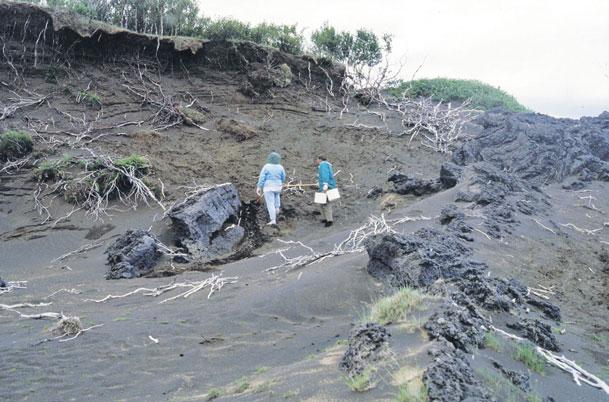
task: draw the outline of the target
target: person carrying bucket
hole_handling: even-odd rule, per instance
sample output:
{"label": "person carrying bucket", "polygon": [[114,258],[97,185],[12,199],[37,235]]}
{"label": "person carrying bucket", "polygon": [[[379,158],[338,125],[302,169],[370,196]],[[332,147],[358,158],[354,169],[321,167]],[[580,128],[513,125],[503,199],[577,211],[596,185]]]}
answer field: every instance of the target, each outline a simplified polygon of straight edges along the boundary
{"label": "person carrying bucket", "polygon": [[318,178],[319,192],[326,195],[324,202],[320,204],[322,216],[322,222],[328,227],[333,225],[333,216],[332,201],[338,197],[337,193],[335,197],[332,197],[333,193],[338,192],[333,170],[332,166],[324,156],[318,156],[316,162],[318,166]]}

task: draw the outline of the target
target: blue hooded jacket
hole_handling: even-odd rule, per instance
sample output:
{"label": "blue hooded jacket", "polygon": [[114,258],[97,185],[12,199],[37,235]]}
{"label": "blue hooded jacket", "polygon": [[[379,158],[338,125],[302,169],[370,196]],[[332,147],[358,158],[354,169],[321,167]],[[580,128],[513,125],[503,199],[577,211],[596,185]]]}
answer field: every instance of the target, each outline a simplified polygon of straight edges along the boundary
{"label": "blue hooded jacket", "polygon": [[333,172],[332,165],[327,161],[322,161],[319,165],[318,169],[318,173],[319,191],[323,191],[324,184],[328,184],[328,189],[332,189],[336,188],[336,183]]}
{"label": "blue hooded jacket", "polygon": [[267,163],[263,167],[260,173],[259,178],[257,185],[258,188],[263,189],[266,187],[280,189],[284,182],[285,182],[286,176],[284,168],[280,164],[281,159],[279,153],[273,152],[267,157]]}

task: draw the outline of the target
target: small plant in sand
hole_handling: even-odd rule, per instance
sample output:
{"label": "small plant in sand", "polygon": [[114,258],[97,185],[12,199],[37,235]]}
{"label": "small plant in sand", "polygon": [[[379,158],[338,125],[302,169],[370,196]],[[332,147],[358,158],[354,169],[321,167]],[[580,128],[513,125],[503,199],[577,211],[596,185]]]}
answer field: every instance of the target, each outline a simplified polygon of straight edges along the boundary
{"label": "small plant in sand", "polygon": [[395,402],[426,402],[429,400],[426,387],[422,383],[414,382],[400,387],[395,400]]}
{"label": "small plant in sand", "polygon": [[72,157],[68,156],[64,156],[64,157],[60,159],[50,160],[43,160],[37,168],[35,172],[35,177],[40,181],[53,181],[58,180],[64,177],[66,173],[65,170],[72,162]]}
{"label": "small plant in sand", "polygon": [[101,107],[102,103],[101,98],[98,94],[91,92],[88,90],[84,90],[79,92],[76,99],[77,103],[82,103],[90,107]]}
{"label": "small plant in sand", "polygon": [[525,343],[519,343],[516,347],[516,349],[513,356],[515,360],[521,361],[523,363],[530,369],[535,372],[540,373],[544,372],[545,365],[545,361],[543,357],[539,354],[531,344]]}
{"label": "small plant in sand", "polygon": [[218,398],[223,395],[223,391],[221,389],[217,388],[213,388],[208,391],[206,398],[207,401],[210,401],[215,399]]}
{"label": "small plant in sand", "polygon": [[243,377],[244,378],[239,379],[236,384],[234,390],[234,394],[238,394],[242,393],[246,391],[250,388],[250,384],[247,378]]}
{"label": "small plant in sand", "polygon": [[352,391],[359,392],[364,392],[374,388],[375,385],[372,378],[375,371],[375,369],[371,367],[367,367],[362,373],[351,376],[346,376],[345,381],[347,385]]}
{"label": "small plant in sand", "polygon": [[372,307],[370,312],[369,321],[378,322],[385,325],[391,322],[395,322],[403,319],[406,314],[414,309],[419,309],[424,297],[419,291],[409,288],[400,288],[397,292],[390,296],[382,298],[375,302]]}
{"label": "small plant in sand", "polygon": [[20,158],[31,152],[33,148],[33,142],[30,135],[26,132],[14,130],[9,130],[0,134],[0,160],[7,160]]}
{"label": "small plant in sand", "polygon": [[495,352],[499,352],[501,349],[501,345],[499,340],[496,335],[492,332],[487,332],[484,337],[483,343],[484,347],[484,348],[489,349]]}

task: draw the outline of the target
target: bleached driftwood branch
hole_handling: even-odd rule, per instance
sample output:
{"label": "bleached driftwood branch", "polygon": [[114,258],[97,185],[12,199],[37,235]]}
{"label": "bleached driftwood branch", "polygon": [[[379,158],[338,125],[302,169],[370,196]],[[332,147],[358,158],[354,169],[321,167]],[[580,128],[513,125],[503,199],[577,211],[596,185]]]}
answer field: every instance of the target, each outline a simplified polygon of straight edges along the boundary
{"label": "bleached driftwood branch", "polygon": [[170,291],[176,289],[187,288],[189,289],[176,295],[165,299],[160,302],[160,304],[180,298],[186,298],[200,290],[208,288],[209,292],[207,297],[208,299],[217,291],[218,291],[227,284],[233,284],[237,282],[238,277],[223,277],[220,275],[212,274],[212,276],[202,281],[191,281],[179,283],[173,283],[154,288],[139,288],[127,293],[120,295],[108,295],[101,299],[84,299],[87,301],[98,303],[102,303],[109,300],[128,297],[140,293],[147,296],[157,297]]}
{"label": "bleached driftwood branch", "polygon": [[[588,372],[582,368],[574,361],[568,359],[563,355],[558,355],[537,345],[534,347],[538,353],[549,363],[570,374],[577,385],[581,386],[582,382],[596,388],[600,389],[609,395],[609,385],[598,377]],[[525,339],[495,327],[491,325],[490,328],[495,331],[505,336],[518,342],[524,342]]]}

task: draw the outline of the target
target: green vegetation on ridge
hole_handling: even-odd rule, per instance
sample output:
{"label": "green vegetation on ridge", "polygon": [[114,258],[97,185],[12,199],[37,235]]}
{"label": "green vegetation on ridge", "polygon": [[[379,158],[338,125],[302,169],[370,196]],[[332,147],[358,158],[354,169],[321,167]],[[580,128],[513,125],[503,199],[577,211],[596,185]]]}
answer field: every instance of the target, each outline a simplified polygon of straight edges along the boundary
{"label": "green vegetation on ridge", "polygon": [[515,112],[525,112],[529,110],[519,103],[516,98],[499,88],[494,87],[488,84],[475,80],[450,79],[446,78],[436,78],[434,79],[421,79],[410,81],[401,81],[388,90],[390,94],[399,97],[403,96],[414,97],[430,97],[433,101],[460,102],[470,100],[472,107],[487,110],[498,107]]}

